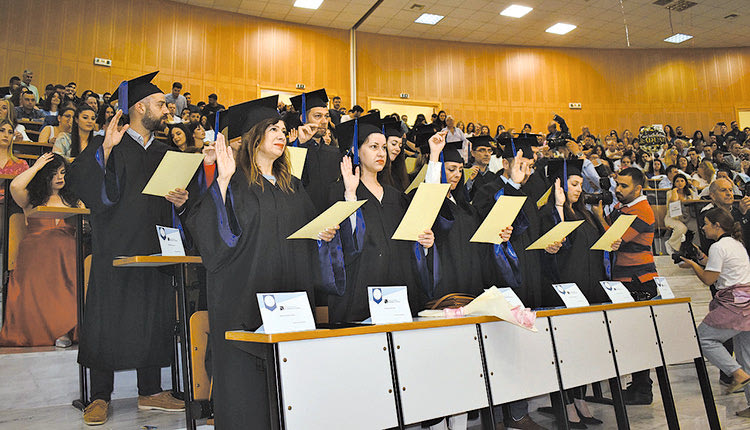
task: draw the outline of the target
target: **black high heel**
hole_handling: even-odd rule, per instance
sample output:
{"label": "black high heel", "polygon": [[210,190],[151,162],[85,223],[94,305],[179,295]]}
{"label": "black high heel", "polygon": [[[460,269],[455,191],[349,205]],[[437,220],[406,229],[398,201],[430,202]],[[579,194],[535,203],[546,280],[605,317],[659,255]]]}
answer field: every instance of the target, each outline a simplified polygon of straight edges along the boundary
{"label": "black high heel", "polygon": [[596,418],[592,416],[592,417],[585,417],[577,406],[574,406],[582,423],[589,425],[599,425],[603,424],[603,421]]}

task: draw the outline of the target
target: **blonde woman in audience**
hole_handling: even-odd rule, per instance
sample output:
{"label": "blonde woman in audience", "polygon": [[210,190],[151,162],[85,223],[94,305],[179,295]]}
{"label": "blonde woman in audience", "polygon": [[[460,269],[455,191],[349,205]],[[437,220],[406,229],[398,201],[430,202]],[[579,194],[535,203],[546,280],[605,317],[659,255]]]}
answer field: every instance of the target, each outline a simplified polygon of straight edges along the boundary
{"label": "blonde woman in audience", "polygon": [[692,176],[692,182],[696,189],[700,192],[710,184],[715,178],[715,169],[711,161],[705,159],[700,162],[696,171]]}
{"label": "blonde woman in audience", "polygon": [[75,115],[75,109],[71,106],[66,106],[61,109],[58,115],[58,121],[59,125],[56,126],[52,125],[47,125],[41,130],[38,142],[54,144],[58,136],[62,135],[64,133],[68,134],[72,131],[73,119]]}
{"label": "blonde woman in audience", "polygon": [[10,123],[14,125],[14,135],[12,140],[32,141],[27,135],[25,131],[25,126],[21,124],[18,124],[15,108],[10,99],[0,99],[0,120],[7,119]]}
{"label": "blonde woman in audience", "polygon": [[[0,119],[0,167],[0,174],[11,175],[16,175],[28,169],[28,165],[26,161],[15,157],[13,153],[13,139],[14,133],[13,124],[7,119]],[[3,190],[0,188],[0,201],[2,201]]]}
{"label": "blonde woman in audience", "polygon": [[84,104],[79,107],[74,117],[71,132],[62,134],[57,138],[54,144],[53,152],[59,154],[68,159],[76,158],[79,153],[83,151],[93,139],[93,135],[96,125],[96,119],[97,113],[91,106]]}
{"label": "blonde woman in audience", "polygon": [[[75,226],[62,219],[27,218],[28,231],[19,245],[15,268],[10,274],[5,322],[0,333],[0,346],[54,346],[66,348],[72,345],[77,324]],[[32,167],[19,175],[11,183],[10,188],[14,201],[27,213],[36,206],[71,207],[80,207],[80,202],[66,185],[65,179],[67,164],[64,158],[59,155],[48,153],[41,156]]]}

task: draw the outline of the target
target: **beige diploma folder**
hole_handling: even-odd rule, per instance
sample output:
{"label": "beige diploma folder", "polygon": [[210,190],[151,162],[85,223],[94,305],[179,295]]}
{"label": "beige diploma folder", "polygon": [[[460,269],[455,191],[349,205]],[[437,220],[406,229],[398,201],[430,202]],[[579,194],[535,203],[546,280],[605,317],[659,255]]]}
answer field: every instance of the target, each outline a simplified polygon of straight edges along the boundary
{"label": "beige diploma folder", "polygon": [[368,200],[361,200],[359,201],[341,201],[337,202],[307,224],[294,233],[287,237],[287,239],[318,239],[318,234],[326,229],[338,225],[355,212],[360,207]]}
{"label": "beige diploma folder", "polygon": [[185,189],[203,160],[203,153],[185,153],[174,151],[168,151],[163,158],[159,165],[142,192],[144,194],[159,196],[165,196],[170,192],[178,188]]}
{"label": "beige diploma folder", "polygon": [[418,187],[413,199],[407,211],[393,235],[392,239],[396,240],[417,241],[419,235],[424,234],[424,231],[431,228],[446,197],[451,184],[442,184],[422,183]]}
{"label": "beige diploma folder", "polygon": [[303,170],[306,158],[307,148],[293,147],[289,146],[287,147],[290,156],[291,172],[293,176],[299,178],[297,179],[302,179]]}
{"label": "beige diploma folder", "polygon": [[537,209],[541,209],[543,206],[547,204],[548,200],[550,197],[554,186],[549,188],[548,189],[539,199],[536,203]]}
{"label": "beige diploma folder", "polygon": [[595,250],[611,251],[611,247],[612,243],[621,238],[625,233],[632,223],[637,217],[636,215],[620,215],[617,219],[602,236],[590,249]]}
{"label": "beige diploma folder", "polygon": [[412,182],[407,188],[404,192],[406,194],[410,193],[414,189],[415,189],[422,183],[423,183],[426,177],[428,165],[426,163],[421,169],[415,178]]}
{"label": "beige diploma folder", "polygon": [[564,221],[559,223],[549,231],[533,243],[526,248],[526,250],[543,249],[552,244],[561,241],[565,238],[583,223],[583,219],[578,221]]}
{"label": "beige diploma folder", "polygon": [[479,227],[469,242],[477,242],[498,244],[502,243],[499,234],[506,228],[512,224],[522,207],[526,199],[526,196],[506,196],[504,195],[499,197],[488,215]]}

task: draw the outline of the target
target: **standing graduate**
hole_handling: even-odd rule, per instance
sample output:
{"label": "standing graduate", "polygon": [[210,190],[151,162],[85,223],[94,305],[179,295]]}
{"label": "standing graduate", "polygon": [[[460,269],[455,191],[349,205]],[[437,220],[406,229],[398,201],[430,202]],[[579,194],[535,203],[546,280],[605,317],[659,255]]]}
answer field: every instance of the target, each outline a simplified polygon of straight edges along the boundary
{"label": "standing graduate", "polygon": [[[312,240],[288,240],[284,239],[313,219],[316,211],[301,182],[291,174],[285,125],[276,110],[277,95],[249,103],[242,122],[242,144],[236,161],[220,134],[216,143],[217,177],[204,195],[191,207],[186,223],[193,237],[207,269],[208,298],[211,350],[213,354],[213,389],[216,429],[272,428],[266,381],[266,369],[269,363],[259,366],[256,362],[268,359],[266,346],[245,344],[242,351],[224,338],[225,331],[241,329],[255,330],[262,324],[256,294],[262,292],[306,291],[310,301],[313,297],[313,289],[322,285],[319,261],[328,262],[324,242],[319,246]],[[334,239],[336,226],[319,234],[323,241]]]}
{"label": "standing graduate", "polygon": [[468,138],[471,143],[471,153],[474,159],[474,162],[471,168],[471,175],[469,179],[466,183],[466,187],[469,192],[470,198],[474,198],[476,192],[484,186],[497,178],[496,174],[489,169],[489,165],[494,151],[492,144],[495,142],[493,138],[487,135],[479,135]]}
{"label": "standing graduate", "polygon": [[409,186],[410,182],[406,166],[406,157],[403,145],[405,135],[401,126],[401,122],[390,116],[382,119],[382,128],[387,142],[388,156],[390,164],[390,185],[402,192]]}
{"label": "standing graduate", "polygon": [[[330,186],[339,178],[339,165],[341,161],[341,155],[337,148],[328,145],[324,142],[323,138],[327,131],[330,120],[330,114],[327,106],[328,98],[325,89],[320,89],[293,97],[290,100],[296,111],[300,112],[300,120],[302,125],[298,127],[298,142],[299,146],[308,149],[302,177],[302,182],[307,192],[314,203],[317,213],[321,213],[328,208],[328,198]],[[292,142],[293,147],[298,145]]]}
{"label": "standing graduate", "polygon": [[184,409],[184,403],[161,391],[161,368],[172,364],[175,315],[175,295],[170,276],[155,268],[115,268],[112,261],[119,256],[150,255],[160,251],[155,225],[173,225],[174,216],[183,210],[188,198],[187,190],[176,189],[163,198],[144,194],[142,190],[153,174],[169,147],[154,140],[154,131],[163,129],[168,113],[163,92],[151,82],[157,71],[121,84],[122,91],[114,91],[113,101],[119,99],[121,108],[128,108],[130,124],[117,128],[124,111],[119,110],[111,122],[104,137],[96,137],[76,158],[69,171],[68,179],[73,190],[91,211],[92,241],[92,264],[81,331],[78,361],[90,369],[92,402],[84,412],[84,422],[89,425],[103,424],[108,418],[109,403],[113,387],[113,374],[115,370],[137,369],[139,395],[138,408],[175,411]]}
{"label": "standing graduate", "polygon": [[403,285],[407,286],[410,308],[413,313],[419,312],[425,302],[425,289],[428,285],[426,248],[430,248],[435,240],[431,230],[426,230],[417,243],[391,239],[409,206],[405,195],[392,187],[382,184],[381,176],[387,176],[388,157],[385,137],[382,133],[379,113],[373,113],[341,124],[337,129],[338,141],[342,151],[347,151],[352,157],[345,156],[340,166],[343,180],[338,182],[331,188],[331,202],[342,201],[368,200],[348,220],[343,221],[340,233],[343,247],[346,278],[346,290],[342,296],[329,295],[329,318],[331,322],[361,321],[369,317],[367,286]]}
{"label": "standing graduate", "polygon": [[509,244],[495,246],[496,266],[497,270],[492,283],[496,285],[507,285],[513,288],[526,306],[534,308],[541,304],[541,274],[539,268],[540,250],[524,250],[539,237],[540,222],[536,202],[544,192],[544,181],[539,171],[532,171],[534,152],[532,146],[536,146],[537,142],[535,135],[523,135],[517,138],[508,138],[503,150],[503,171],[496,179],[478,190],[472,202],[483,218],[487,216],[497,200],[501,195],[526,196],[524,204],[513,224],[514,230]]}

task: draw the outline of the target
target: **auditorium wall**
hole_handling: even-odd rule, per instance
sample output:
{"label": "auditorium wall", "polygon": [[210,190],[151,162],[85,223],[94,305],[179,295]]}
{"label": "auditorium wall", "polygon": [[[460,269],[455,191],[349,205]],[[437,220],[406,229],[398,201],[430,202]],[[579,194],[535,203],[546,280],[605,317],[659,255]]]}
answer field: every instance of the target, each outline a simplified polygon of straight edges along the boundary
{"label": "auditorium wall", "polygon": [[[409,39],[371,34],[358,34],[358,95],[361,102],[369,98],[398,97],[400,93],[408,93],[411,99],[442,102],[444,108],[459,119],[478,121],[494,128],[499,123],[520,130],[525,122],[530,122],[536,131],[544,130],[554,111],[564,117],[577,136],[584,123],[596,132],[604,132],[606,127],[622,130],[652,123],[683,125],[686,133],[692,133],[694,127],[707,129],[717,121],[736,119],[738,108],[750,108],[750,48],[722,49],[672,49],[646,50],[558,49],[500,46]],[[573,110],[567,106],[570,102],[581,103],[583,109]]]}
{"label": "auditorium wall", "polygon": [[[408,93],[410,102],[437,102],[460,119],[520,128],[525,121],[542,131],[553,111],[565,117],[576,133],[584,123],[599,133],[606,128],[633,128],[646,123],[684,124],[688,133],[696,126],[706,129],[715,121],[735,119],[739,108],[750,108],[750,48],[637,50],[561,49],[502,46],[435,41],[357,33],[358,103],[367,108],[371,99],[398,99],[400,93]],[[112,91],[121,80],[157,69],[162,71],[155,81],[166,91],[174,79],[182,82],[198,101],[214,91],[225,106],[257,96],[261,87],[292,91],[298,82],[310,89],[324,87],[343,98],[345,106],[352,106],[349,94],[349,40],[347,31],[285,23],[162,0],[125,0],[114,2],[103,0],[33,0],[22,2],[0,0],[0,76],[4,80],[28,67],[35,71],[34,83],[42,90],[45,83],[76,81],[80,90]],[[112,67],[93,66],[93,57],[112,58]],[[582,110],[570,110],[569,102],[582,103]]]}
{"label": "auditorium wall", "polygon": [[[0,72],[4,81],[28,68],[34,71],[34,84],[42,91],[46,83],[78,82],[78,95],[87,87],[101,92],[114,90],[122,80],[155,70],[161,70],[154,82],[168,92],[173,81],[180,81],[193,95],[193,101],[206,100],[209,93],[218,93],[220,103],[227,105],[254,98],[259,94],[258,85],[284,90],[294,90],[296,83],[304,83],[309,90],[325,86],[333,93],[349,100],[349,31],[290,24],[167,1],[149,0],[36,0],[24,1],[0,0]],[[94,66],[94,57],[112,59],[112,67]]]}

